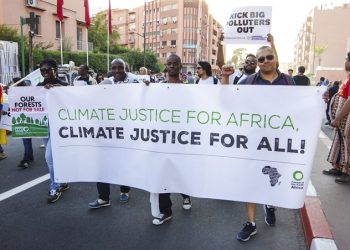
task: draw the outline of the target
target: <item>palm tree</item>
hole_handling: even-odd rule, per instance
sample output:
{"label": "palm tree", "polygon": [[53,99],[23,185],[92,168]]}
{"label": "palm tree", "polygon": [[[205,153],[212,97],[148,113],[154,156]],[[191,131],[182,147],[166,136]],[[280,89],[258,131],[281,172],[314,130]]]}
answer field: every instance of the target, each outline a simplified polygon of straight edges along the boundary
{"label": "palm tree", "polygon": [[318,66],[322,65],[321,64],[322,59],[321,56],[326,50],[327,48],[326,46],[318,45],[316,45],[314,49],[315,56],[319,57],[318,58]]}
{"label": "palm tree", "polygon": [[244,48],[237,48],[239,49],[235,49],[233,52],[232,61],[234,64],[236,68],[237,64],[237,63],[242,61],[243,59],[243,55],[246,51],[246,49]]}

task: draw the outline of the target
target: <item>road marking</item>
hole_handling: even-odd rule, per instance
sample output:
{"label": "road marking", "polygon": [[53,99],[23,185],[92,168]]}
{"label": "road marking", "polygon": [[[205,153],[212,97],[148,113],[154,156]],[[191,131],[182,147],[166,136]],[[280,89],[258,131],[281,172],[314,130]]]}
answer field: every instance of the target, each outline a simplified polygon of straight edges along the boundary
{"label": "road marking", "polygon": [[50,178],[49,174],[47,174],[38,178],[23,184],[22,185],[0,194],[0,202],[17,194],[26,190],[43,182],[49,179]]}

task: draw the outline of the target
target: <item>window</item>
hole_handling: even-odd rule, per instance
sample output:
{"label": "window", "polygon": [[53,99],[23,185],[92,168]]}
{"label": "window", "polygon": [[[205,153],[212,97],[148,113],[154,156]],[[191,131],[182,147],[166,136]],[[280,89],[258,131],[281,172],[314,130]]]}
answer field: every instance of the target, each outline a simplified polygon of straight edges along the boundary
{"label": "window", "polygon": [[176,40],[171,40],[171,45],[176,45]]}
{"label": "window", "polygon": [[56,21],[56,39],[60,39],[60,22],[58,21]]}
{"label": "window", "polygon": [[177,29],[171,29],[171,33],[176,33],[177,31]]}
{"label": "window", "polygon": [[34,33],[37,35],[41,34],[41,27],[40,22],[41,24],[41,17],[37,15],[36,16],[38,20],[37,24],[36,22],[35,25]]}
{"label": "window", "polygon": [[77,27],[77,48],[78,50],[82,50],[82,39],[83,41],[82,36],[82,29],[83,28]]}
{"label": "window", "polygon": [[162,41],[162,46],[166,46],[167,45],[167,41]]}
{"label": "window", "polygon": [[162,53],[162,57],[165,58],[167,57],[167,54],[166,53]]}
{"label": "window", "polygon": [[212,59],[212,65],[215,65],[215,59]]}
{"label": "window", "polygon": [[163,18],[162,21],[162,22],[164,25],[167,24],[167,18]]}
{"label": "window", "polygon": [[176,23],[177,21],[177,16],[174,16],[171,18],[173,23]]}

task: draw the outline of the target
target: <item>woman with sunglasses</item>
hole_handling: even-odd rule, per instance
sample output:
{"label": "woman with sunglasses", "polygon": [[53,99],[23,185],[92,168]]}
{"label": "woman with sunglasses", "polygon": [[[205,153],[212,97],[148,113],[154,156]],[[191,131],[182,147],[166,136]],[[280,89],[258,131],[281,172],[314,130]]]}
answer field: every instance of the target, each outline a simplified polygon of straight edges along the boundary
{"label": "woman with sunglasses", "polygon": [[[46,162],[49,170],[50,176],[50,189],[48,199],[48,203],[53,203],[57,201],[60,197],[63,191],[67,190],[69,188],[67,183],[56,183],[54,177],[54,169],[51,144],[50,135],[44,139],[45,147],[46,148],[45,155]],[[68,84],[62,81],[58,78],[57,71],[57,64],[55,60],[51,59],[44,59],[40,64],[40,71],[45,81],[39,83],[37,86],[42,86],[48,89],[53,88],[51,87],[67,86]]]}

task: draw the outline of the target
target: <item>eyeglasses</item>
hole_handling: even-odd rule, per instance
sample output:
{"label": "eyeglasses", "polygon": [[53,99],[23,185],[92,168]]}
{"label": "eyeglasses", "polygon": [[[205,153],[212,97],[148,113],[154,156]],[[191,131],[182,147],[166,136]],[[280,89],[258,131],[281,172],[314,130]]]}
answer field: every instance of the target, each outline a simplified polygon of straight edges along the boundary
{"label": "eyeglasses", "polygon": [[42,68],[41,67],[40,72],[45,73],[45,72],[48,73],[52,71],[54,69],[50,68]]}
{"label": "eyeglasses", "polygon": [[264,60],[271,61],[274,59],[274,55],[267,55],[266,57],[262,56],[257,59],[257,60],[259,63],[263,63],[266,61]]}
{"label": "eyeglasses", "polygon": [[246,59],[245,64],[249,64],[252,65],[256,64],[256,60],[247,60]]}

